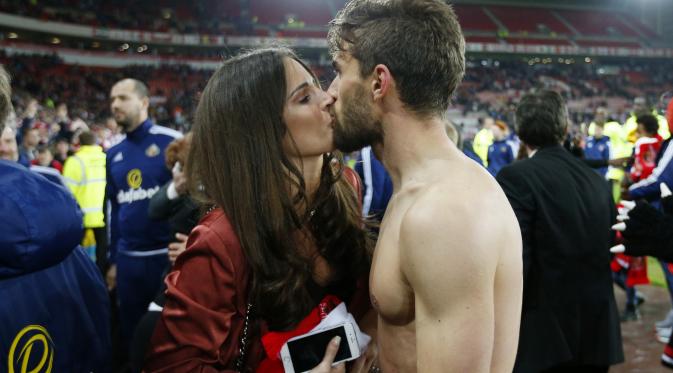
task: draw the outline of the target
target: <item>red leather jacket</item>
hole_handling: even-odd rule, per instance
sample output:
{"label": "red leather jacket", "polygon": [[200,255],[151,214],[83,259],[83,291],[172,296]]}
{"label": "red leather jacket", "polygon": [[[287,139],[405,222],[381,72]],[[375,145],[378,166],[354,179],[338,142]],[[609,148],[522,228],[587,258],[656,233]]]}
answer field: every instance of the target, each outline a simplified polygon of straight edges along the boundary
{"label": "red leather jacket", "polygon": [[[239,241],[227,216],[218,208],[206,215],[190,234],[187,244],[187,249],[177,260],[173,270],[166,278],[166,303],[151,340],[144,367],[144,372],[235,372],[234,363],[238,355],[239,343],[247,307],[250,271]],[[264,322],[259,321],[249,330],[246,357],[246,371],[254,371],[265,356],[260,337],[268,331]],[[362,316],[370,309],[367,278],[365,276],[358,281],[356,292],[349,303],[349,309],[357,319]],[[356,173],[345,168],[344,175],[359,192],[360,184]]]}

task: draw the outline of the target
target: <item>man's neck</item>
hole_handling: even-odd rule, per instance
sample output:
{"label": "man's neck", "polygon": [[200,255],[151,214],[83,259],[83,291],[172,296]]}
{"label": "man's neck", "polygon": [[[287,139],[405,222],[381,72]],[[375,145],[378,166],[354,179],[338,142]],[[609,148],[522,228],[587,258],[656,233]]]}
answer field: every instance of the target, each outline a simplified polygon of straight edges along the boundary
{"label": "man's neck", "polygon": [[438,117],[434,117],[427,119],[420,119],[407,113],[398,111],[387,113],[382,120],[384,133],[384,139],[383,144],[376,144],[372,145],[375,155],[381,160],[392,179],[394,190],[398,191],[408,182],[413,182],[426,166],[428,161],[437,160],[448,160],[459,154],[459,150],[455,147],[446,134],[444,121]]}
{"label": "man's neck", "polygon": [[137,123],[132,127],[127,130],[126,133],[129,133],[134,131],[142,125],[148,118],[147,114],[143,116],[141,116],[138,123]]}

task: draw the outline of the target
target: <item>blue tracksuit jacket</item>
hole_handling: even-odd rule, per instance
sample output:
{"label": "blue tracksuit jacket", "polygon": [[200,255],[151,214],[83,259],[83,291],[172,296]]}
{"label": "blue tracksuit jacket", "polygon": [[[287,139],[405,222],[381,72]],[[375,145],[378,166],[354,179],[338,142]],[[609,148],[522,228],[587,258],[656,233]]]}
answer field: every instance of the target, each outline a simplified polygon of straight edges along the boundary
{"label": "blue tracksuit jacket", "polygon": [[108,294],[99,270],[79,245],[83,235],[82,215],[76,201],[67,190],[14,162],[0,161],[0,371],[78,372],[109,372],[111,347],[110,336],[110,307]]}

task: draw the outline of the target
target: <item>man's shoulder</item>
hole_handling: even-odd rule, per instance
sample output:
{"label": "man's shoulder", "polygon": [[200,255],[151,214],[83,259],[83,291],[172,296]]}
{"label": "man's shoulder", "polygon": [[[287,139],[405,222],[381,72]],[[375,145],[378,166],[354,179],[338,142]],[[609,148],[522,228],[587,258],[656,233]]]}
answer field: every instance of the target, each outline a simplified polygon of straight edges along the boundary
{"label": "man's shoulder", "polygon": [[501,169],[495,179],[499,179],[504,176],[513,176],[526,173],[533,169],[540,167],[540,160],[533,157],[515,161],[507,165]]}
{"label": "man's shoulder", "polygon": [[38,165],[31,165],[30,168],[31,171],[39,175],[44,176],[48,180],[57,184],[58,185],[65,187],[65,181],[63,177],[59,171],[51,167],[47,167]]}
{"label": "man's shoulder", "polygon": [[129,142],[127,138],[124,138],[123,140],[107,149],[106,154],[108,158],[110,158],[115,155],[126,147],[128,143]]}
{"label": "man's shoulder", "polygon": [[520,238],[520,231],[513,211],[502,191],[491,193],[487,190],[478,190],[459,196],[450,194],[453,190],[449,187],[438,185],[428,188],[427,192],[414,201],[405,212],[400,221],[399,239],[401,256],[412,263],[417,263],[417,259],[426,264],[436,263],[446,269],[456,263],[446,263],[452,258],[461,257],[460,265],[463,270],[486,267],[496,262],[490,259],[497,258],[501,250],[510,249],[513,245],[517,245]]}
{"label": "man's shoulder", "polygon": [[85,146],[84,148],[77,152],[78,153],[82,152],[83,153],[94,154],[98,155],[99,154],[105,154],[105,152],[102,146],[98,145],[92,145],[88,146]]}
{"label": "man's shoulder", "polygon": [[113,166],[122,162],[130,156],[127,147],[127,141],[126,139],[121,142],[108,149],[105,153],[106,161],[106,166],[109,170]]}
{"label": "man's shoulder", "polygon": [[[58,180],[63,177],[56,169],[35,165],[31,165],[29,169],[15,162],[0,160],[0,178],[2,181],[0,188],[8,187],[13,190],[22,190],[27,188],[34,190],[46,189],[51,190],[51,182],[58,181],[57,184],[63,184]],[[22,185],[21,189],[16,188],[17,185]],[[49,179],[53,176],[53,180]]]}
{"label": "man's shoulder", "polygon": [[94,159],[106,158],[107,156],[106,152],[103,151],[102,147],[95,145],[97,146],[87,146],[86,148],[82,148],[70,157],[67,158],[66,161],[71,158],[76,158],[81,161],[88,161]]}
{"label": "man's shoulder", "polygon": [[176,130],[166,127],[154,124],[149,127],[148,133],[156,138],[163,139],[169,142],[183,137],[182,133]]}
{"label": "man's shoulder", "polygon": [[466,226],[477,225],[478,215],[484,203],[490,196],[475,189],[459,191],[461,188],[445,183],[436,183],[425,187],[419,191],[403,215],[401,222],[401,235],[424,236],[430,234],[453,232],[460,232]]}
{"label": "man's shoulder", "polygon": [[[32,172],[30,172],[28,168],[18,163],[0,159],[0,195],[7,196],[7,192],[24,189],[27,187],[31,187],[35,185],[39,186],[47,181]],[[17,190],[17,186],[21,186],[23,187]]]}
{"label": "man's shoulder", "polygon": [[399,234],[400,254],[404,260],[401,266],[405,267],[405,263],[415,263],[417,259],[423,259],[424,263],[430,258],[435,258],[435,263],[443,262],[447,254],[447,249],[451,246],[451,242],[457,238],[455,234],[469,224],[470,217],[465,215],[465,211],[445,197],[429,198],[427,194],[415,199],[401,217],[399,228]]}

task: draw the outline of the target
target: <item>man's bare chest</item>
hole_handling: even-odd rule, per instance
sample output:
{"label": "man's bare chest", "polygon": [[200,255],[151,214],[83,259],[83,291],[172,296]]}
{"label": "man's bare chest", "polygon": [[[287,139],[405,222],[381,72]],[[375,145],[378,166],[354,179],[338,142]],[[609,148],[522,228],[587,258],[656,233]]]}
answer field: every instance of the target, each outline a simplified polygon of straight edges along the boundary
{"label": "man's bare chest", "polygon": [[405,280],[402,268],[402,259],[399,240],[400,224],[405,210],[397,206],[390,206],[381,228],[373,259],[372,269],[370,273],[370,292],[373,305],[381,317],[388,323],[395,325],[406,325],[414,320],[414,297],[412,289]]}

